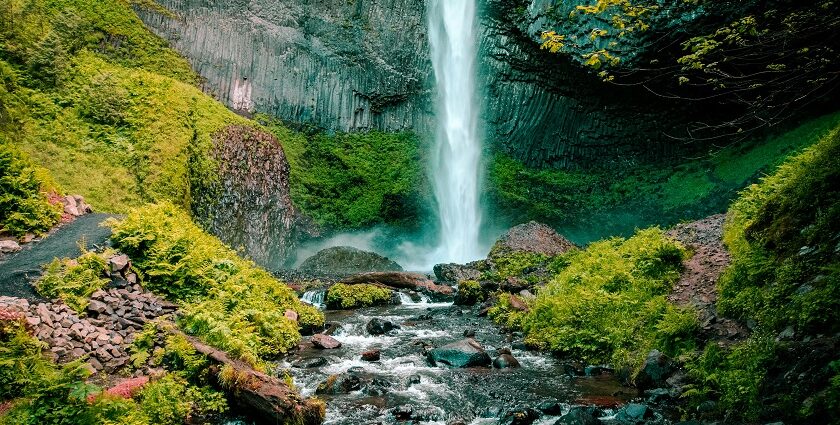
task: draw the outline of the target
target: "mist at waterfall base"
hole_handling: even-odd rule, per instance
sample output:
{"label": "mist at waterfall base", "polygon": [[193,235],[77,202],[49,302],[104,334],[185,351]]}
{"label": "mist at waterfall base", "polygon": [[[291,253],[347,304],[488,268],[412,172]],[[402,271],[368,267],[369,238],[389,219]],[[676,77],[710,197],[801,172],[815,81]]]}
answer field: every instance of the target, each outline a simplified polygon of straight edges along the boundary
{"label": "mist at waterfall base", "polygon": [[298,252],[296,265],[321,248],[333,246],[349,246],[389,256],[408,270],[429,271],[435,264],[448,262],[465,263],[482,258],[487,254],[489,243],[481,240],[481,203],[479,197],[481,174],[481,139],[479,129],[479,101],[476,95],[477,56],[476,43],[476,0],[430,0],[428,4],[428,34],[436,85],[436,106],[437,130],[430,158],[429,175],[435,199],[438,223],[435,229],[436,239],[425,236],[414,238],[390,234],[382,229],[360,233],[339,235],[304,248]]}

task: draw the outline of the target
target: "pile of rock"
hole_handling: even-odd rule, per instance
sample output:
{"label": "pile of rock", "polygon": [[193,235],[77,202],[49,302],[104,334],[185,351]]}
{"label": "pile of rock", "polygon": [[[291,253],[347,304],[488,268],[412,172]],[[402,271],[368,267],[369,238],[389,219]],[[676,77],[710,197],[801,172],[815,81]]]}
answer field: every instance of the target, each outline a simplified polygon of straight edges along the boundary
{"label": "pile of rock", "polygon": [[93,210],[91,206],[85,202],[83,197],[79,195],[67,195],[60,200],[64,206],[64,213],[69,216],[74,217],[82,216],[82,215],[93,212]]}
{"label": "pile of rock", "polygon": [[89,317],[82,317],[62,302],[54,302],[31,304],[25,299],[10,297],[0,297],[0,306],[23,313],[36,338],[50,346],[50,351],[58,362],[67,362],[87,355],[87,363],[97,371],[114,372],[127,364],[130,356],[127,350],[135,335],[149,321],[161,316],[173,313],[177,309],[175,305],[163,300],[144,290],[137,284],[121,289],[115,288],[97,291],[92,296],[86,312]]}

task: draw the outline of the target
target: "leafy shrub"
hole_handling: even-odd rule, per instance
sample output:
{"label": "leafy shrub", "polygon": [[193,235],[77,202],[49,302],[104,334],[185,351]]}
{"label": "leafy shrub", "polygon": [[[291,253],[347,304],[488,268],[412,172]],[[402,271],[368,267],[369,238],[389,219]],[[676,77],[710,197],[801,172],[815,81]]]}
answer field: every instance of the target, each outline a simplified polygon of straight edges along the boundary
{"label": "leafy shrub", "polygon": [[501,294],[496,305],[490,308],[488,315],[494,322],[508,329],[518,329],[522,328],[523,322],[526,316],[526,312],[520,311],[513,308],[511,304],[511,298],[515,295],[507,294]]}
{"label": "leafy shrub", "polygon": [[37,170],[23,155],[10,145],[0,141],[0,231],[20,236],[30,232],[39,234],[47,231],[57,223],[61,216],[62,207],[50,204],[44,192],[45,188],[44,181],[39,178]]}
{"label": "leafy shrub", "polygon": [[192,414],[202,415],[212,413],[224,413],[227,409],[227,402],[222,393],[210,389],[191,386],[187,381],[173,374],[168,374],[163,377],[145,386],[137,396],[138,401],[142,410],[152,423],[163,425],[181,425]]}
{"label": "leafy shrub", "polygon": [[483,290],[479,282],[475,280],[463,280],[458,282],[458,288],[456,296],[456,304],[461,305],[472,305],[485,300],[487,295]]}
{"label": "leafy shrub", "polygon": [[349,285],[341,283],[337,283],[329,288],[326,295],[326,303],[329,309],[349,309],[389,304],[392,296],[392,291],[378,286],[367,284],[361,284]]}
{"label": "leafy shrub", "polygon": [[696,317],[669,304],[665,298],[678,278],[686,252],[678,243],[665,237],[659,229],[654,228],[640,231],[628,240],[616,238],[593,243],[586,250],[572,251],[562,256],[566,265],[546,286],[541,288],[527,313],[514,312],[505,303],[505,297],[500,298],[500,304],[490,313],[495,319],[510,327],[521,325],[526,334],[526,342],[532,345],[593,363],[611,363],[617,367],[638,368],[649,350],[657,347],[670,356],[694,347],[691,335],[696,325]]}
{"label": "leafy shrub", "polygon": [[[300,337],[298,326],[317,326],[323,324],[323,315],[313,307],[300,302],[291,289],[251,262],[238,257],[235,252],[196,226],[185,212],[168,202],[146,206],[131,213],[122,222],[112,222],[114,245],[132,258],[133,265],[143,276],[147,288],[181,304],[182,312],[179,324],[186,332],[197,336],[215,347],[256,365],[295,346]],[[299,316],[298,324],[284,317],[287,308],[296,311]]]}
{"label": "leafy shrub", "polygon": [[83,312],[89,303],[89,298],[93,293],[107,284],[110,280],[103,277],[107,272],[107,259],[113,254],[113,250],[107,250],[102,253],[86,252],[76,259],[55,259],[45,266],[45,273],[35,284],[38,293],[47,298],[61,298],[69,306],[78,312]]}

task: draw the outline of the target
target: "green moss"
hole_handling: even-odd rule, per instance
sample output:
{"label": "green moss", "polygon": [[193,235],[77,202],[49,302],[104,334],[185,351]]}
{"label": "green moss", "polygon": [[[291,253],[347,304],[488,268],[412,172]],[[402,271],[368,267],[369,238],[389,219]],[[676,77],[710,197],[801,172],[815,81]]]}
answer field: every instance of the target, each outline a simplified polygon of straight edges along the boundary
{"label": "green moss", "polygon": [[89,303],[89,297],[97,290],[105,286],[109,281],[106,277],[108,272],[106,259],[113,254],[113,250],[107,250],[102,253],[86,252],[76,259],[55,259],[50,263],[44,266],[45,272],[35,285],[36,289],[41,296],[49,299],[60,298],[69,306],[79,313],[83,312]]}
{"label": "green moss", "polygon": [[360,228],[382,223],[409,225],[416,224],[424,195],[419,188],[425,187],[419,139],[412,132],[390,133],[375,131],[359,133],[346,133],[328,134],[321,132],[302,133],[291,130],[278,121],[265,116],[257,117],[282,143],[291,168],[291,189],[293,200],[304,212],[320,224],[341,228]]}
{"label": "green moss", "polygon": [[640,366],[645,356],[651,349],[656,348],[670,355],[677,355],[694,347],[692,333],[696,328],[696,318],[691,312],[678,309],[667,302],[665,297],[678,277],[687,251],[676,242],[668,238],[656,228],[640,231],[630,239],[615,238],[593,243],[586,250],[572,251],[563,255],[566,266],[545,286],[541,288],[527,313],[514,313],[502,298],[493,315],[507,326],[521,326],[530,345],[593,363],[610,363],[620,368],[634,369]]}
{"label": "green moss", "polygon": [[329,309],[349,309],[381,305],[385,305],[390,302],[392,295],[392,291],[375,285],[365,284],[348,285],[342,283],[338,283],[330,287],[326,295],[326,303]]}
{"label": "green moss", "polygon": [[475,280],[463,280],[458,282],[455,304],[460,305],[472,305],[485,300],[487,295],[482,288],[479,282]]}
{"label": "green moss", "polygon": [[[181,304],[182,310],[179,325],[188,333],[199,337],[211,345],[257,366],[295,346],[300,337],[298,326],[310,327],[323,324],[323,315],[312,307],[300,302],[293,291],[266,271],[241,258],[217,239],[198,228],[183,211],[171,204],[147,205],[131,213],[122,222],[112,222],[114,245],[132,258],[134,268],[139,271],[147,288]],[[296,311],[300,317],[297,323],[283,316],[287,308]]]}
{"label": "green moss", "polygon": [[508,294],[500,294],[498,301],[495,305],[488,310],[488,317],[497,324],[509,330],[521,329],[528,313],[512,308],[511,299],[516,295]]}

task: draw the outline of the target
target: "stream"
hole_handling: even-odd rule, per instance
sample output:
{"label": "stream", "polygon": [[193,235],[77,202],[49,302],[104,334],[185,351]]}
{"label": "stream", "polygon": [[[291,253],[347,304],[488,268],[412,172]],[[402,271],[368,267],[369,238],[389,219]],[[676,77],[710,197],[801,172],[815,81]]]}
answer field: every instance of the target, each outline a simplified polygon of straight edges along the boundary
{"label": "stream", "polygon": [[[305,347],[285,358],[277,367],[289,371],[298,390],[305,396],[314,396],[318,385],[334,374],[350,378],[354,384],[350,393],[335,395],[317,395],[327,403],[326,424],[341,425],[376,423],[390,424],[404,422],[431,424],[461,423],[468,424],[486,424],[511,423],[503,419],[506,414],[529,408],[547,411],[535,424],[552,424],[574,404],[593,404],[608,405],[628,401],[631,391],[623,387],[610,375],[571,378],[562,363],[550,356],[525,350],[520,338],[504,334],[486,318],[476,316],[477,309],[445,303],[436,303],[421,295],[400,293],[402,304],[348,311],[325,311],[327,323],[333,326],[332,336],[342,343],[342,347],[334,350],[318,350],[305,343]],[[466,331],[475,332],[475,337],[494,359],[498,349],[508,347],[522,367],[514,369],[471,368],[459,369],[431,366],[423,354],[424,347],[437,347],[463,339]],[[366,324],[374,318],[390,321],[400,327],[383,335],[369,335]],[[323,291],[309,291],[301,299],[323,309]],[[361,361],[361,353],[373,349],[381,349],[381,360],[373,362]],[[612,413],[606,408],[605,415]]]}

